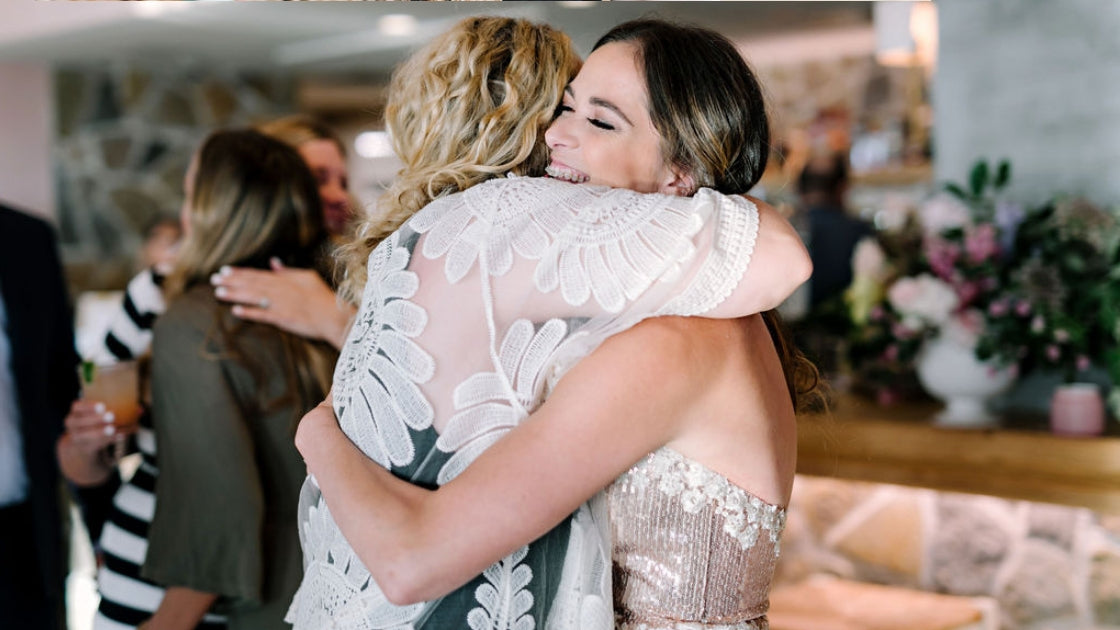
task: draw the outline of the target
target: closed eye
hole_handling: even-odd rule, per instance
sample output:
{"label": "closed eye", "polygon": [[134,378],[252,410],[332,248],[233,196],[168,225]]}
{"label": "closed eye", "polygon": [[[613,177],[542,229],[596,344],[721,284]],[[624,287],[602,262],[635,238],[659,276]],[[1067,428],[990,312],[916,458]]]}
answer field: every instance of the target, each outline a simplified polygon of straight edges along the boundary
{"label": "closed eye", "polygon": [[607,130],[615,130],[616,127],[602,120],[593,118],[589,118],[588,121],[590,124],[600,129]]}

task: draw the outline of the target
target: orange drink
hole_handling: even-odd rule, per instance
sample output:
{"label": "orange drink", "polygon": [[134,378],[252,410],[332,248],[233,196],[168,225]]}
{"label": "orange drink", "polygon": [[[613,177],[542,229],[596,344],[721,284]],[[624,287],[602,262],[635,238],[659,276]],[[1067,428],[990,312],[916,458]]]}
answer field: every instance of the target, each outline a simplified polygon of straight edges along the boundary
{"label": "orange drink", "polygon": [[[113,424],[120,432],[120,428],[129,427],[137,423],[142,410],[140,402],[139,373],[137,361],[123,361],[114,364],[97,365],[87,362],[81,366],[82,393],[84,399],[103,403],[107,411],[114,414]],[[118,458],[123,454],[124,442],[123,435],[117,440],[115,453]]]}

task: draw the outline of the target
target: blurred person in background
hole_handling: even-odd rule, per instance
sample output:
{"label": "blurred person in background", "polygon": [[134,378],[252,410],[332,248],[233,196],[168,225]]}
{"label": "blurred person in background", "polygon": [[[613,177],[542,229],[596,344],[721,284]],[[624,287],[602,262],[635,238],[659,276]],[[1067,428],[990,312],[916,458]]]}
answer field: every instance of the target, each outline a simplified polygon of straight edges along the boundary
{"label": "blurred person in background", "polygon": [[853,215],[845,205],[848,186],[848,164],[843,152],[821,151],[809,156],[797,179],[799,201],[794,220],[805,237],[814,270],[808,283],[809,307],[793,325],[798,346],[828,375],[839,374],[841,360],[836,351],[852,325],[843,296],[852,280],[852,258],[857,242],[873,232],[873,225]]}
{"label": "blurred person in background", "polygon": [[[139,301],[147,325],[142,340],[132,336],[120,344],[130,357],[145,352],[154,327],[152,414],[143,416],[138,427],[116,429],[94,401],[75,401],[67,420],[67,433],[58,443],[59,456],[65,475],[78,485],[97,486],[118,479],[115,461],[105,456],[118,431],[135,432],[143,460],[135,474],[116,492],[101,541],[106,563],[98,576],[102,599],[94,628],[134,628],[149,618],[148,628],[276,627],[298,578],[298,545],[294,528],[294,504],[304,469],[291,443],[292,424],[309,398],[326,388],[334,356],[329,347],[267,326],[239,321],[213,299],[206,279],[225,263],[265,267],[273,256],[297,266],[323,268],[327,242],[312,175],[295,150],[255,131],[215,132],[204,144],[185,179],[184,230],[187,236],[172,272],[153,295],[170,303],[167,315]],[[154,581],[140,575],[146,558],[153,561]],[[234,450],[212,462],[209,457],[222,449]],[[221,614],[206,612],[217,601]]]}
{"label": "blurred person in background", "polygon": [[58,630],[65,626],[64,587],[68,556],[64,539],[63,492],[52,447],[61,432],[67,407],[78,391],[77,363],[68,294],[53,232],[45,222],[0,204],[0,626],[13,629]]}
{"label": "blurred person in background", "polygon": [[[280,260],[269,261],[272,270],[224,267],[214,274],[216,280],[230,284],[217,292],[219,299],[245,299],[251,304],[234,304],[233,315],[272,324],[304,337],[325,340],[338,348],[354,309],[339,302],[330,286],[316,270],[286,268]],[[88,358],[99,363],[134,360],[145,357],[150,350],[153,324],[166,307],[162,284],[174,263],[182,236],[181,220],[177,218],[161,220],[148,229],[139,259],[144,268],[129,281],[120,304],[108,318],[108,330],[89,350]],[[65,423],[67,429],[58,446],[64,473],[71,482],[95,550],[98,546],[102,526],[120,487],[120,475],[96,475],[92,478],[68,467],[96,457],[103,458],[110,444],[138,433],[142,443],[151,439],[149,431],[139,425],[122,425],[104,421],[107,412],[100,400],[81,399],[73,401]],[[356,205],[349,193],[344,144],[328,126],[312,117],[296,113],[257,125],[257,130],[297,149],[313,174],[324,213],[324,228],[332,241],[340,238],[354,217]],[[133,489],[149,484],[143,478],[146,468],[142,466]],[[244,297],[246,291],[254,291],[249,298]]]}
{"label": "blurred person in background", "polygon": [[808,159],[797,180],[799,220],[805,222],[808,235],[807,245],[815,269],[809,282],[811,308],[840,295],[852,281],[851,256],[858,241],[872,232],[871,224],[854,216],[847,210],[845,198],[848,188],[848,166],[843,153],[831,152],[812,156]]}
{"label": "blurred person in background", "polygon": [[[217,298],[233,304],[233,315],[252,321],[270,324],[306,337],[322,339],[340,348],[355,307],[339,300],[329,286],[312,270],[288,268],[279,261],[272,261],[269,270],[224,267],[212,278]],[[345,147],[339,136],[323,123],[310,116],[298,114],[281,118],[258,125],[258,130],[282,141],[297,149],[315,176],[324,213],[324,223],[333,244],[343,242],[360,216],[358,203],[350,193]]]}

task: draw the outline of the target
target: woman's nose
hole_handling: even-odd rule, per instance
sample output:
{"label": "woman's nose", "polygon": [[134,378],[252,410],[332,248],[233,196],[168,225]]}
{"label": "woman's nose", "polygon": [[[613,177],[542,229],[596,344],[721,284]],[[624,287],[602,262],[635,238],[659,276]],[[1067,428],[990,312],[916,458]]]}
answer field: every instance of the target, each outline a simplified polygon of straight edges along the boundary
{"label": "woman's nose", "polygon": [[573,144],[573,137],[570,131],[570,124],[567,117],[558,117],[552,123],[546,131],[545,137],[546,145],[551,149],[562,147],[566,147],[570,148]]}
{"label": "woman's nose", "polygon": [[336,181],[332,181],[322,188],[320,192],[324,202],[329,203],[345,203],[349,200],[347,191],[343,185]]}

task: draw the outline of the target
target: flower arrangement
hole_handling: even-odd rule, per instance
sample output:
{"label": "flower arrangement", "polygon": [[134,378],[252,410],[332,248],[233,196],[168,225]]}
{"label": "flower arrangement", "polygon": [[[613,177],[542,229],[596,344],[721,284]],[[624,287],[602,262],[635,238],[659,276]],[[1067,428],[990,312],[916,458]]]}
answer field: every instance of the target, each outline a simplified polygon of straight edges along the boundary
{"label": "flower arrangement", "polygon": [[978,359],[1022,372],[1039,369],[1060,369],[1067,383],[1094,364],[1108,367],[1113,385],[1108,401],[1114,417],[1120,413],[1120,215],[1077,197],[1059,197],[1031,210],[1003,198],[1002,191],[1011,177],[1007,161],[993,168],[981,161],[971,171],[967,188],[951,184],[916,208],[883,210],[891,218],[876,235],[859,244],[853,256],[853,281],[845,296],[852,327],[848,336],[847,359],[857,378],[879,389],[892,387],[910,373],[923,341],[935,335],[952,335],[960,344],[974,348]]}
{"label": "flower arrangement", "polygon": [[1010,166],[1004,161],[992,172],[985,162],[973,168],[968,191],[952,183],[917,207],[895,206],[884,209],[881,231],[859,243],[853,256],[853,281],[845,296],[853,326],[847,340],[848,362],[858,379],[876,389],[881,398],[891,399],[891,389],[913,372],[913,362],[925,339],[945,333],[966,347],[974,347],[984,327],[984,314],[992,303],[1005,299],[1000,281],[1008,250],[1006,235],[1019,211],[1017,207],[999,200],[998,194],[1010,178]]}
{"label": "flower arrangement", "polygon": [[986,315],[986,326],[977,348],[978,357],[1018,364],[1023,371],[1039,368],[1060,370],[1066,383],[1072,382],[1093,364],[1110,364],[1114,386],[1109,400],[1114,414],[1120,417],[1120,360],[1117,356],[1117,343],[1120,339],[1120,284],[1117,267],[1120,244],[1120,216],[1079,197],[1061,197],[1027,213],[1015,235],[1010,265],[1004,271],[1001,281],[1007,288],[1007,298],[991,304]]}

